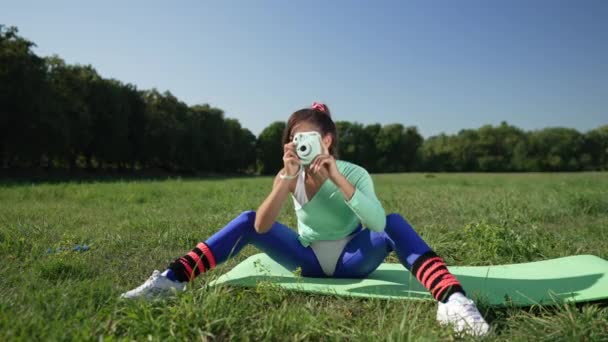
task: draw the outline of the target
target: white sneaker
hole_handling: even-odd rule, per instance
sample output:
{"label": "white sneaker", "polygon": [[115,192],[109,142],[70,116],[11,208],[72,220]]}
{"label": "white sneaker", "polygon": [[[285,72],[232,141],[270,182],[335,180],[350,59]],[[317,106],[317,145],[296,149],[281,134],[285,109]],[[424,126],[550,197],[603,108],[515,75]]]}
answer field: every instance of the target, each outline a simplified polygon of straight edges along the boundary
{"label": "white sneaker", "polygon": [[134,299],[140,297],[149,298],[174,294],[176,292],[185,290],[186,286],[185,282],[174,281],[168,278],[158,270],[154,270],[151,276],[141,285],[136,288],[122,294],[121,294],[120,298]]}
{"label": "white sneaker", "polygon": [[464,332],[476,336],[482,336],[487,334],[490,328],[478,310],[475,304],[472,300],[467,298],[461,293],[455,293],[449,297],[448,302],[446,303],[438,302],[437,320],[443,325],[453,324],[454,330],[458,333]]}

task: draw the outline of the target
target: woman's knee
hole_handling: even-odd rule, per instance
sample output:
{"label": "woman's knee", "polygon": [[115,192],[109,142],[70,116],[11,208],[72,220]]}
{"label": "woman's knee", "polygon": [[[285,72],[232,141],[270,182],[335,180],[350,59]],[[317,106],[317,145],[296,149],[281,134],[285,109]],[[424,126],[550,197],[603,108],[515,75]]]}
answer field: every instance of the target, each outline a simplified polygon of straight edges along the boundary
{"label": "woman's knee", "polygon": [[255,220],[256,216],[256,212],[252,210],[247,210],[249,211],[245,211],[241,212],[237,218],[240,221],[249,225],[253,227]]}
{"label": "woman's knee", "polygon": [[404,217],[398,213],[391,213],[386,216],[386,228],[393,227],[401,226],[405,225],[410,226],[410,225]]}
{"label": "woman's knee", "polygon": [[396,232],[406,232],[409,234],[413,233],[417,234],[415,230],[407,220],[401,215],[397,213],[392,213],[387,216],[387,220],[386,224],[385,231],[389,236]]}
{"label": "woman's knee", "polygon": [[[245,244],[250,243],[254,230],[255,211],[244,211],[228,223],[228,224],[208,238],[205,242],[216,253],[230,253],[235,254],[239,252]],[[222,254],[218,254],[217,260],[226,260],[229,256]]]}
{"label": "woman's knee", "polygon": [[239,215],[237,219],[241,222],[241,226],[242,226],[246,227],[248,232],[253,234],[250,234],[254,236],[259,235],[263,235],[268,234],[268,233],[272,227],[271,227],[267,229],[263,232],[258,231],[255,226],[256,216],[256,212],[252,210],[247,210],[249,211],[244,211]]}
{"label": "woman's knee", "polygon": [[242,235],[248,235],[246,236],[252,235],[251,233],[255,232],[254,223],[255,223],[256,211],[243,211],[224,227],[227,231],[237,231]]}

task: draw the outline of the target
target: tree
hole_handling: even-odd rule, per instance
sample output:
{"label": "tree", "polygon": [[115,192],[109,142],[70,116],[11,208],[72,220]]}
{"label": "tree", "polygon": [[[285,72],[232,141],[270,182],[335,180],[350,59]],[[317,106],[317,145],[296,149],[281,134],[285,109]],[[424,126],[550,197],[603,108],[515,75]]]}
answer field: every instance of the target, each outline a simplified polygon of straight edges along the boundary
{"label": "tree", "polygon": [[608,170],[608,124],[591,130],[584,135],[583,152],[582,158],[586,161],[583,163],[586,170]]}
{"label": "tree", "polygon": [[339,121],[335,123],[338,133],[338,141],[339,139],[338,152],[339,158],[360,165],[366,164],[365,155],[366,136],[363,124],[357,123],[358,122],[353,123],[346,121]]}
{"label": "tree", "polygon": [[230,169],[230,154],[234,152],[229,147],[231,143],[229,140],[230,136],[229,129],[224,118],[224,112],[220,109],[212,107],[206,104],[192,106],[190,110],[195,119],[193,129],[194,138],[196,149],[192,152],[196,153],[198,162],[197,165],[199,170],[218,172],[223,172]]}
{"label": "tree", "polygon": [[371,172],[385,172],[379,165],[380,154],[377,143],[377,138],[380,133],[382,126],[378,124],[365,125],[362,133],[363,135],[361,139],[361,147],[360,151],[361,155],[361,165],[363,166]]}
{"label": "tree", "polygon": [[55,55],[46,59],[48,79],[51,85],[55,116],[64,119],[64,128],[66,132],[66,149],[58,159],[64,160],[71,168],[75,168],[80,155],[84,154],[85,149],[92,141],[93,117],[90,109],[91,87],[92,83],[102,79],[91,66],[68,65],[60,58]]}
{"label": "tree", "polygon": [[32,49],[36,44],[19,36],[17,28],[0,25],[0,156],[4,168],[12,165],[21,166],[37,166],[46,149],[47,145],[54,137],[55,132],[50,111],[45,105],[48,98],[48,84],[46,78],[44,60],[33,53]]}
{"label": "tree", "polygon": [[93,157],[100,167],[110,167],[122,162],[125,162],[130,154],[128,140],[128,119],[129,117],[127,103],[122,91],[123,84],[115,80],[108,80],[100,78],[92,81],[89,85],[91,90],[88,98],[89,110],[91,114],[92,121],[91,140],[89,144],[85,149],[85,153],[90,166]]}
{"label": "tree", "polygon": [[255,137],[249,130],[242,128],[238,120],[234,119],[227,119],[225,122],[227,137],[226,141],[224,143],[227,150],[226,157],[226,171],[231,172],[243,172],[247,171],[255,165],[256,155]]}
{"label": "tree", "polygon": [[379,154],[378,163],[378,167],[385,172],[412,171],[416,161],[417,152],[422,143],[423,139],[420,135],[415,127],[405,127],[400,124],[390,124],[382,127],[379,133],[376,137],[376,144]]}
{"label": "tree", "polygon": [[146,132],[146,148],[144,153],[146,157],[147,165],[153,167],[158,167],[168,170],[178,170],[178,143],[185,130],[184,124],[186,120],[188,110],[188,106],[167,91],[162,94],[155,89],[143,92],[143,96],[146,104],[147,121]]}
{"label": "tree", "polygon": [[513,160],[515,153],[515,148],[519,142],[525,141],[525,135],[523,131],[516,127],[508,125],[505,121],[498,126],[485,125],[478,129],[478,135],[477,148],[474,150],[477,155],[477,170],[482,171],[511,171],[516,170]]}
{"label": "tree", "polygon": [[574,129],[566,128],[556,127],[554,128],[547,128],[531,132],[528,138],[528,159],[530,159],[531,171],[575,171],[580,170],[580,164],[578,158],[582,150],[583,142],[583,135]]}
{"label": "tree", "polygon": [[282,159],[283,153],[282,135],[286,125],[285,122],[278,121],[271,124],[261,132],[258,138],[256,147],[258,170],[261,174],[272,174],[278,172],[282,167],[283,163]]}
{"label": "tree", "polygon": [[146,104],[141,92],[133,85],[127,84],[123,86],[125,102],[128,107],[128,118],[127,139],[129,147],[129,156],[127,159],[131,169],[135,170],[135,168],[145,160],[146,129],[147,121]]}
{"label": "tree", "polygon": [[419,157],[420,166],[419,170],[424,171],[446,172],[455,170],[454,161],[452,157],[452,141],[456,139],[445,134],[441,134],[439,135],[430,137],[424,141],[420,149]]}

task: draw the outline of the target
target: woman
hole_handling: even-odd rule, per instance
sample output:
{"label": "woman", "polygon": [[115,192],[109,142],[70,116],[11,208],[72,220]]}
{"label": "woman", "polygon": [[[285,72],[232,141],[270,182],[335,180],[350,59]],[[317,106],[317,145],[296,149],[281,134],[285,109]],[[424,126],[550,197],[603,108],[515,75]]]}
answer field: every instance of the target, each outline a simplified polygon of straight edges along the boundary
{"label": "woman", "polygon": [[[338,135],[328,107],[315,102],[312,107],[296,111],[289,119],[283,135],[284,153],[284,167],[275,177],[272,190],[257,211],[245,211],[187,254],[177,259],[162,273],[156,270],[144,284],[120,296],[124,298],[148,297],[185,290],[186,283],[238,253],[246,244],[252,244],[292,272],[300,267],[302,276],[319,277],[363,278],[374,271],[391,251],[395,251],[401,263],[413,273],[438,302],[437,320],[443,324],[453,324],[456,331],[479,335],[487,334],[489,327],[471,300],[467,298],[461,284],[448,270],[444,262],[421,238],[400,214],[387,215],[376,196],[372,179],[364,168],[348,162],[335,159]],[[323,152],[307,165],[303,165],[296,152],[292,137],[301,132],[319,133]],[[298,221],[298,233],[275,221],[283,204],[291,193]]]}

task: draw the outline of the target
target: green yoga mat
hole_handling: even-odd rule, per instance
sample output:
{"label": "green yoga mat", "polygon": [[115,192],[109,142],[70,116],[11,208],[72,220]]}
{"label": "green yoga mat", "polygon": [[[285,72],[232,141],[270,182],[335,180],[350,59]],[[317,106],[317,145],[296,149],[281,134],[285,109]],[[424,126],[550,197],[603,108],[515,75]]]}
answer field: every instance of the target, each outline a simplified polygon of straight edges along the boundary
{"label": "green yoga mat", "polygon": [[[554,304],[561,301],[580,302],[603,300],[608,298],[608,261],[592,255],[580,255],[527,263],[490,266],[452,266],[448,268],[460,281],[470,297],[491,305],[529,306],[535,304]],[[305,292],[346,296],[404,299],[431,300],[431,296],[403,265],[395,263],[384,263],[366,278],[318,278],[297,276],[274,261],[264,253],[259,253],[248,258],[226,273],[209,283],[209,286],[223,284],[252,287],[260,281],[270,282],[287,289]]]}

